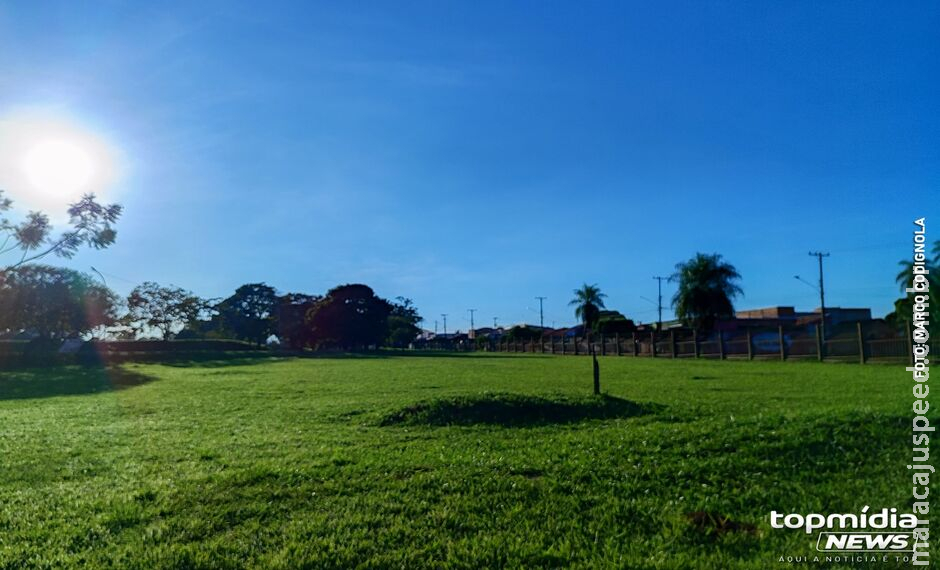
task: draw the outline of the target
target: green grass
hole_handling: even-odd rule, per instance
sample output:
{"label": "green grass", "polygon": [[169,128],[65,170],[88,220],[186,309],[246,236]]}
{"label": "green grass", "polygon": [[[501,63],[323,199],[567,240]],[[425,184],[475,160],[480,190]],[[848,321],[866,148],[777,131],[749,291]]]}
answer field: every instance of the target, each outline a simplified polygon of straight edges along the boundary
{"label": "green grass", "polygon": [[603,398],[592,398],[588,358],[494,355],[228,360],[126,365],[112,370],[73,368],[35,369],[0,373],[0,568],[481,568],[485,567],[760,568],[779,566],[778,556],[813,555],[813,539],[796,531],[771,530],[768,512],[857,512],[864,506],[910,508],[910,381],[902,366],[756,362],[672,361],[609,357],[601,358]]}

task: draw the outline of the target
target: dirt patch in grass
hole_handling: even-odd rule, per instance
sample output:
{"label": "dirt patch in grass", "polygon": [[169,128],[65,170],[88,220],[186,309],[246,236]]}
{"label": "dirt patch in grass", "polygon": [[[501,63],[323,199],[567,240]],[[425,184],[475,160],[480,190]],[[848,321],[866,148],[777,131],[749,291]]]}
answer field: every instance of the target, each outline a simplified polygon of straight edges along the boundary
{"label": "dirt patch in grass", "polygon": [[436,426],[485,424],[518,427],[572,423],[586,420],[601,419],[628,418],[661,411],[662,406],[643,404],[607,395],[581,398],[554,397],[550,398],[512,394],[484,394],[484,395],[443,398],[422,402],[406,407],[387,416],[379,423],[383,426],[402,425],[425,425]]}

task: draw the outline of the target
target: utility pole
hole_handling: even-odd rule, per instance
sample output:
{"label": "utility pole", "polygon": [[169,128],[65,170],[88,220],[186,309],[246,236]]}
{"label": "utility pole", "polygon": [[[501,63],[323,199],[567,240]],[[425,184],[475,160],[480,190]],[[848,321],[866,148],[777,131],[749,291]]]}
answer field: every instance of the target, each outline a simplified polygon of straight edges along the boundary
{"label": "utility pole", "polygon": [[540,325],[540,329],[544,330],[544,326],[543,305],[543,301],[548,298],[544,296],[538,296],[534,297],[539,301]]}
{"label": "utility pole", "polygon": [[470,333],[468,338],[472,338],[471,339],[475,338],[474,319],[474,312],[478,309],[467,309],[470,314]]}
{"label": "utility pole", "polygon": [[652,278],[658,281],[658,300],[657,302],[658,312],[657,331],[662,330],[662,296],[661,285],[663,279],[668,279],[668,277],[656,276]]}
{"label": "utility pole", "polygon": [[817,257],[819,269],[819,287],[820,299],[821,327],[820,331],[822,341],[826,341],[826,315],[824,291],[823,258],[831,255],[827,252],[809,252],[809,256]]}
{"label": "utility pole", "polygon": [[443,322],[443,334],[446,339],[447,331],[447,314],[442,314]]}

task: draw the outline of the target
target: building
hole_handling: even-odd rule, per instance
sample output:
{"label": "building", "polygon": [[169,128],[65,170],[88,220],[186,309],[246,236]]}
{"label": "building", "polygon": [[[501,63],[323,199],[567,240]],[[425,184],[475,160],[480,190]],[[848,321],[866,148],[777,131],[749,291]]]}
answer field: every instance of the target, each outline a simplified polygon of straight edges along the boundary
{"label": "building", "polygon": [[[716,325],[716,329],[725,332],[732,332],[742,328],[775,328],[779,326],[790,327],[812,327],[820,322],[820,308],[808,312],[798,311],[792,306],[773,306],[768,307],[736,311],[734,318],[721,320]],[[871,308],[856,308],[826,307],[826,323],[828,327],[837,327],[843,323],[865,322],[872,321]],[[684,324],[679,320],[663,321],[663,330],[683,328]],[[655,329],[655,323],[639,326],[639,330],[650,330]]]}

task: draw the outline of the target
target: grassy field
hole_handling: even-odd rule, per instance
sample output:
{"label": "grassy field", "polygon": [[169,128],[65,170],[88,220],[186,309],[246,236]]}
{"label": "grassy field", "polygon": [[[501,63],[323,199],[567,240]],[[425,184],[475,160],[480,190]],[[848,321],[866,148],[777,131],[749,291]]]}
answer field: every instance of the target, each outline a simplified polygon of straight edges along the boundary
{"label": "grassy field", "polygon": [[0,373],[0,568],[482,568],[486,567],[735,568],[782,567],[779,556],[813,555],[814,540],[796,531],[769,529],[768,512],[858,512],[863,506],[908,508],[910,497],[910,382],[902,366],[756,362],[674,361],[608,357],[601,359],[604,398],[591,398],[590,361],[582,357],[478,355],[229,360],[126,365],[115,369],[76,368],[34,369]]}

